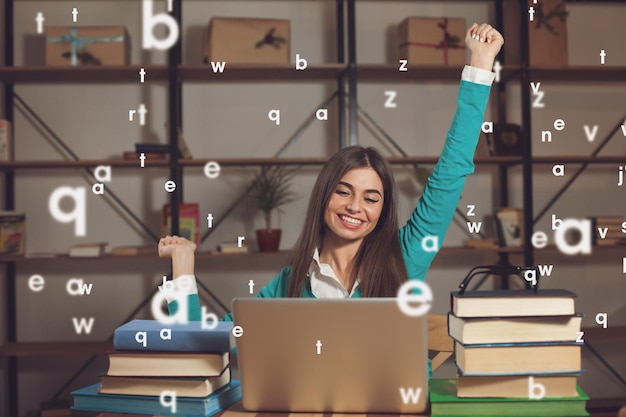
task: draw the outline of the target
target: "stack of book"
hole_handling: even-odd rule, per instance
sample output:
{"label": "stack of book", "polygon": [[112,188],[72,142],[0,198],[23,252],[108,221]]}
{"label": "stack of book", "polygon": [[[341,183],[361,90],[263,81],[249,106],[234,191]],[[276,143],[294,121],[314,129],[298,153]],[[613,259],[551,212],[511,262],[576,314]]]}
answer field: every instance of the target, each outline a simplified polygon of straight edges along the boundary
{"label": "stack of book", "polygon": [[606,246],[621,244],[626,244],[626,223],[621,216],[598,216],[596,217],[591,217],[593,242],[595,245]]}
{"label": "stack of book", "polygon": [[583,345],[581,329],[582,317],[575,312],[575,294],[565,290],[543,290],[536,292],[532,290],[510,291],[495,290],[452,294],[452,310],[448,316],[449,335],[455,340],[455,359],[459,374],[457,379],[432,381],[431,389],[432,415],[481,415],[586,416],[585,408],[588,397],[577,385],[577,378],[581,371],[581,349]]}
{"label": "stack of book", "polygon": [[109,361],[108,371],[100,376],[100,382],[73,392],[75,410],[81,410],[126,413],[195,416],[209,416],[228,407],[241,399],[240,382],[232,379],[229,364],[231,322],[218,322],[216,328],[210,329],[202,328],[204,322],[175,323],[166,325],[154,320],[134,320],[116,329],[114,335],[114,350],[108,353]]}

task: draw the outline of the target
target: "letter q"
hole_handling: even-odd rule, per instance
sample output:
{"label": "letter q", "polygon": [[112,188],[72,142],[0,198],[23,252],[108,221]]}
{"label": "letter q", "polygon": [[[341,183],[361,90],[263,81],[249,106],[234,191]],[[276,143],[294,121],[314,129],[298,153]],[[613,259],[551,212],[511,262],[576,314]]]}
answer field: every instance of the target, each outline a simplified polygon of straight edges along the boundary
{"label": "letter q", "polygon": [[135,341],[140,344],[145,348],[147,347],[147,334],[144,330],[144,332],[139,331],[141,332],[136,332],[135,337]]}
{"label": "letter q", "polygon": [[[54,219],[62,223],[66,223],[75,222],[75,234],[78,238],[86,235],[86,227],[85,188],[81,187],[73,188],[68,186],[64,186],[56,189],[51,195],[49,199],[49,210]],[[60,201],[67,196],[74,201],[74,209],[70,212],[66,212],[62,211],[59,205]]]}
{"label": "letter q", "polygon": [[275,125],[280,125],[280,110],[274,109],[269,111],[268,116],[269,120],[274,122],[277,124]]}

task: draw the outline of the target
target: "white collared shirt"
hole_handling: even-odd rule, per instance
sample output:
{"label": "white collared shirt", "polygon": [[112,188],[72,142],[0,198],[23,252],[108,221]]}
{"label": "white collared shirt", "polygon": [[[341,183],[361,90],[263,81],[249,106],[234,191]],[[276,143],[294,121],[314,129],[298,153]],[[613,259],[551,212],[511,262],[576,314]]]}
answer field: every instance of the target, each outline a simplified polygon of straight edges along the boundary
{"label": "white collared shirt", "polygon": [[309,277],[311,285],[311,291],[316,298],[348,298],[352,296],[358,287],[359,283],[358,278],[350,292],[345,288],[336,275],[331,266],[325,263],[321,263],[319,259],[319,252],[316,247],[309,271]]}

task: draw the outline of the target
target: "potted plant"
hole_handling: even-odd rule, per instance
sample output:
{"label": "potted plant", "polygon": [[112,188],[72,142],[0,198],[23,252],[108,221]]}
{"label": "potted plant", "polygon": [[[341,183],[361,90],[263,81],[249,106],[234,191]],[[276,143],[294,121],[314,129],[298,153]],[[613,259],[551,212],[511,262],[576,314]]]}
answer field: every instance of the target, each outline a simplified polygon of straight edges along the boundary
{"label": "potted plant", "polygon": [[286,204],[294,200],[294,195],[289,189],[293,175],[293,170],[288,170],[283,166],[270,165],[272,166],[262,166],[260,171],[254,175],[251,185],[251,194],[259,210],[263,212],[265,223],[265,229],[256,230],[259,248],[260,252],[274,252],[278,251],[281,234],[281,229],[272,229],[271,221],[273,211],[282,212],[281,207]]}

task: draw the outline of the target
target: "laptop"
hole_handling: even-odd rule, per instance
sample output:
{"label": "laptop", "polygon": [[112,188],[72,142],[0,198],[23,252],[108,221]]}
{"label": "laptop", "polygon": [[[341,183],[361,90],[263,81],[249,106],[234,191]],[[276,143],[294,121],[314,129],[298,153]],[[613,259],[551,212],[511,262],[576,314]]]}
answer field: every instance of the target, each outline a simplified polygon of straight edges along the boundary
{"label": "laptop", "polygon": [[242,406],[249,411],[363,413],[420,413],[426,410],[428,389],[427,346],[427,317],[410,317],[401,312],[395,298],[327,299],[282,298],[274,299],[252,298],[237,298],[233,300],[234,326],[243,326],[243,335],[236,340],[242,391]]}

